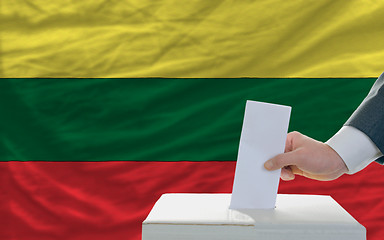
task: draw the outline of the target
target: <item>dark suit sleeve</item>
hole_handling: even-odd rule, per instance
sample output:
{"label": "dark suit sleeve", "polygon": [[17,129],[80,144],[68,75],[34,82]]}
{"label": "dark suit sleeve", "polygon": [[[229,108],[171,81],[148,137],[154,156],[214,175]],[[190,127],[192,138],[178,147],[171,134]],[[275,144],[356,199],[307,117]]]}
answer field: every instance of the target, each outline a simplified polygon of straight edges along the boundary
{"label": "dark suit sleeve", "polygon": [[[354,127],[365,133],[376,145],[383,154],[384,152],[384,72],[376,81],[367,96],[360,105],[351,116],[345,124],[345,125]],[[376,161],[384,165],[384,157],[377,159]]]}

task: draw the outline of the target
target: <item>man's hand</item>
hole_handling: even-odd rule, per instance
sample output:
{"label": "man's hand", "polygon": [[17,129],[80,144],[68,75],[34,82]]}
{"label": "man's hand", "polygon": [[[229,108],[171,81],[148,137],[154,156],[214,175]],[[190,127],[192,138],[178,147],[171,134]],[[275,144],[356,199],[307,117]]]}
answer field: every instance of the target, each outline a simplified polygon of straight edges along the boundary
{"label": "man's hand", "polygon": [[304,176],[308,178],[324,181],[332,180],[337,178],[348,171],[348,169],[340,156],[330,147],[326,144],[315,140],[304,135],[298,132],[292,132],[287,135],[285,150],[285,153],[277,155],[277,156],[267,161],[263,166],[268,170],[276,170],[282,167],[281,178],[286,181],[295,179],[295,174]]}

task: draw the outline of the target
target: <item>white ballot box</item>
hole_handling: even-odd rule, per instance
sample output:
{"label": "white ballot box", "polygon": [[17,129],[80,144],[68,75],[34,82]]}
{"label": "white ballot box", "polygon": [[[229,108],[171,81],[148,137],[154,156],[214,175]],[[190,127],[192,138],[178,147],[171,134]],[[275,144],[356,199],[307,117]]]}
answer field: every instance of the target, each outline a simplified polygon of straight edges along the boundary
{"label": "white ballot box", "polygon": [[233,210],[229,209],[231,194],[163,194],[142,224],[142,240],[268,240],[362,240],[366,239],[366,229],[360,224],[334,200],[330,196],[308,195],[278,194],[275,209],[260,210],[254,209]]}

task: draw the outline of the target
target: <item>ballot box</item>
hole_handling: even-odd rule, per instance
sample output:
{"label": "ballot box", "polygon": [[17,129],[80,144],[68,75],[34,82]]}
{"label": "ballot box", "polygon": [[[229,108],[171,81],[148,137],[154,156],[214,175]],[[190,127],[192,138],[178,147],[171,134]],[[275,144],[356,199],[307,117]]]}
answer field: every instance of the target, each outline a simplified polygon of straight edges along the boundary
{"label": "ballot box", "polygon": [[278,194],[275,208],[266,210],[256,209],[249,209],[235,210],[229,209],[231,194],[164,194],[156,203],[147,217],[142,224],[142,240],[268,240],[301,240],[361,240],[366,239],[366,229],[360,224],[334,200],[330,196],[310,195]]}

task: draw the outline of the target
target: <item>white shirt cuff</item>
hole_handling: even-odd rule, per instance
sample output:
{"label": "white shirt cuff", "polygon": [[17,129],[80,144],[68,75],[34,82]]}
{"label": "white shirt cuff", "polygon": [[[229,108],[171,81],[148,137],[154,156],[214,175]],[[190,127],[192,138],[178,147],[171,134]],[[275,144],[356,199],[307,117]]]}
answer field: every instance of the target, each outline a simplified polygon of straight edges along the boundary
{"label": "white shirt cuff", "polygon": [[375,160],[383,155],[380,151],[368,136],[359,130],[353,127],[349,126],[344,126],[333,136],[325,143],[336,151],[343,160],[348,168],[349,169],[348,174],[353,174],[361,170]]}

